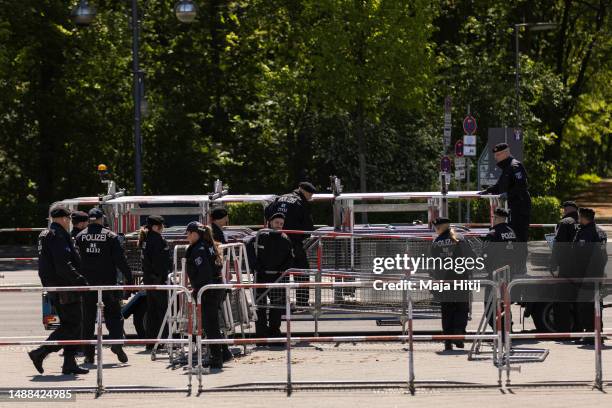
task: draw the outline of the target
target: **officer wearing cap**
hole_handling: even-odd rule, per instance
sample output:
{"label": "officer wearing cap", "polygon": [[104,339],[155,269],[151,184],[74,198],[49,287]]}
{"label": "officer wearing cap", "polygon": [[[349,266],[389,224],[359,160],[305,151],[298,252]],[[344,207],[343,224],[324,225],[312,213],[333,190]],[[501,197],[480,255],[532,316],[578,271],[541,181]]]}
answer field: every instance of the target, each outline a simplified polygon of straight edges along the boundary
{"label": "officer wearing cap", "polygon": [[[186,265],[186,271],[192,286],[194,298],[202,287],[211,284],[217,284],[222,283],[221,271],[222,267],[222,255],[218,241],[214,240],[212,228],[193,221],[186,227],[187,239],[189,245],[185,256],[187,260]],[[222,339],[219,320],[219,309],[225,295],[224,290],[214,289],[204,291],[201,300],[203,306],[202,317],[202,326],[207,339]],[[210,345],[210,357],[206,366],[215,369],[222,369],[224,360],[221,345]]]}
{"label": "officer wearing cap", "polygon": [[82,211],[75,211],[71,213],[72,226],[71,237],[74,239],[80,232],[86,228],[88,224],[89,218],[88,214]]}
{"label": "officer wearing cap", "polygon": [[[595,222],[595,211],[590,208],[582,208],[578,209],[580,227],[576,233],[572,246],[572,255],[574,260],[575,276],[578,278],[602,278],[605,274],[605,268],[608,258],[606,245],[607,241],[607,235]],[[580,286],[577,307],[577,331],[594,332],[594,302],[593,302],[595,287],[594,283],[583,283],[578,286]],[[585,338],[578,341],[583,344],[594,344],[594,338]]]}
{"label": "officer wearing cap", "polygon": [[[310,182],[304,181],[299,183],[298,188],[292,192],[277,198],[274,203],[270,204],[266,209],[266,218],[269,219],[274,213],[281,213],[285,216],[284,227],[287,230],[293,230],[314,231],[314,225],[311,213],[310,202],[316,190],[314,186]],[[293,244],[294,250],[294,257],[293,268],[309,269],[309,264],[303,244],[308,235],[300,234],[288,234]],[[309,303],[309,289],[298,289],[296,296],[298,306],[307,307]],[[296,281],[309,281],[309,276],[296,276]]]}
{"label": "officer wearing cap", "polygon": [[[552,248],[551,265],[551,271],[558,270],[557,277],[565,279],[570,278],[574,276],[573,259],[571,247],[580,224],[578,221],[578,205],[573,201],[566,201],[561,204],[563,211],[563,216],[555,228],[555,235]],[[568,332],[572,331],[572,321],[577,322],[576,309],[574,302],[576,295],[576,286],[570,283],[559,283],[551,290],[555,290],[557,302],[553,305],[554,322],[557,330],[561,332]]]}
{"label": "officer wearing cap", "polygon": [[[102,286],[117,285],[117,269],[122,273],[125,283],[129,285],[133,284],[132,274],[117,234],[104,227],[104,212],[98,208],[93,208],[88,213],[90,224],[78,234],[75,240],[77,248],[81,257],[81,271],[91,285]],[[123,339],[123,318],[121,312],[121,304],[122,292],[102,291],[102,299],[104,306],[103,312],[106,326],[108,330],[110,339]],[[96,292],[89,292],[84,297],[84,339],[94,339],[98,297]],[[119,361],[123,363],[127,362],[128,358],[121,345],[111,345],[111,351],[117,355]],[[95,346],[88,344],[85,348],[85,363],[94,363]]]}
{"label": "officer wearing cap", "polygon": [[[492,272],[504,266],[509,265],[511,273],[514,267],[516,256],[516,248],[515,244],[516,240],[516,234],[508,224],[509,211],[502,208],[497,208],[494,213],[493,224],[489,232],[483,239],[483,257],[485,260],[485,267],[493,279]],[[485,307],[488,306],[488,302],[491,289],[490,287],[485,287]],[[495,313],[490,315],[489,323],[495,330]]]}
{"label": "officer wearing cap", "polygon": [[210,215],[210,225],[211,225],[214,237],[214,240],[222,244],[227,244],[227,239],[223,230],[223,228],[227,226],[229,222],[228,211],[222,207],[212,208]]}
{"label": "officer wearing cap", "polygon": [[528,189],[528,179],[526,171],[522,163],[512,157],[508,144],[504,143],[499,143],[492,149],[498,166],[502,169],[502,173],[496,184],[479,193],[482,194],[499,194],[507,198],[510,211],[510,220],[509,224],[515,232],[517,237],[517,242],[527,242],[531,208],[531,199]]}
{"label": "officer wearing cap", "polygon": [[[458,289],[451,283],[452,290],[441,292],[441,308],[443,333],[447,335],[461,335],[465,334],[468,320],[470,291]],[[440,265],[446,264],[448,258],[474,257],[473,252],[462,236],[454,231],[450,226],[450,218],[437,218],[433,223],[435,230],[438,235],[432,243],[431,252],[431,258],[442,258]],[[433,273],[435,279],[447,281],[456,281],[470,279],[470,270],[440,268],[435,269]],[[460,349],[464,347],[463,341],[454,341],[446,340],[445,345],[446,352],[452,350],[453,344]]]}
{"label": "officer wearing cap", "polygon": [[[39,264],[38,273],[43,287],[82,286],[88,285],[87,280],[79,273],[80,261],[68,231],[70,224],[70,211],[59,203],[51,207],[49,213],[51,222],[48,229],[41,232],[38,239]],[[82,311],[81,296],[76,292],[49,292],[49,297],[56,309],[60,319],[60,325],[47,339],[47,341],[76,340],[81,339]],[[78,346],[64,346],[64,360],[62,370],[62,374],[85,374],[89,371],[81,368],[77,365],[75,357]],[[28,353],[35,367],[40,374],[44,373],[43,361],[50,353],[59,351],[63,346],[43,345]]]}
{"label": "officer wearing cap", "polygon": [[[247,247],[250,258],[256,272],[256,283],[288,282],[288,277],[283,277],[283,273],[293,265],[294,257],[294,247],[288,236],[280,231],[284,228],[285,216],[281,213],[275,213],[268,218],[267,226],[270,230],[261,232],[251,239]],[[257,337],[280,337],[281,316],[285,307],[285,289],[266,289],[256,289],[257,316],[256,331]]]}
{"label": "officer wearing cap", "polygon": [[[168,275],[171,271],[172,260],[172,256],[169,244],[161,235],[164,228],[164,218],[156,215],[148,216],[146,225],[140,228],[138,246],[141,250],[141,261],[143,276],[143,283],[146,285],[164,285],[167,281]],[[157,338],[168,306],[167,295],[166,291],[156,290],[151,290],[146,293],[147,307],[147,317],[146,328],[147,338]],[[153,350],[153,344],[146,345],[147,350]],[[162,337],[167,335],[167,328],[165,328]]]}

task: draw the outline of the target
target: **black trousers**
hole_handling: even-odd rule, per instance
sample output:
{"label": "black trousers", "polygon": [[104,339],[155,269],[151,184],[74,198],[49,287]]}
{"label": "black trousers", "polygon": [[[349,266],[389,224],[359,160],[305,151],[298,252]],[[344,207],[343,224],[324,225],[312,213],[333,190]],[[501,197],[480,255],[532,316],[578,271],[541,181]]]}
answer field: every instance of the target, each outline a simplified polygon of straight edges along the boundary
{"label": "black trousers", "polygon": [[[205,291],[202,296],[202,325],[206,339],[219,339],[223,338],[220,328],[219,309],[225,297],[225,290],[213,290]],[[222,345],[210,345],[211,359],[213,360],[222,361]]]}
{"label": "black trousers", "polygon": [[[109,339],[122,339],[124,332],[124,322],[121,311],[120,294],[111,292],[102,292],[102,300],[104,304],[103,313],[105,324],[109,334]],[[83,335],[83,339],[96,339],[96,330],[97,304],[98,298],[96,292],[87,292],[84,296],[84,312]],[[93,355],[95,351],[95,345],[86,345],[84,348],[85,353]]]}
{"label": "black trousers", "polygon": [[[146,300],[147,304],[146,329],[146,338],[153,339],[157,338],[160,329],[168,306],[167,292],[158,290],[155,291],[151,290],[147,292]],[[165,327],[162,336],[163,337],[167,337],[167,327]]]}
{"label": "black trousers", "polygon": [[[281,318],[286,305],[286,293],[284,288],[258,288],[255,292],[256,299],[258,299],[257,306],[257,313],[256,332],[258,337],[264,337],[269,335],[273,336],[280,335]],[[257,273],[257,283],[274,283],[280,278],[280,274]],[[283,278],[280,282],[288,282],[288,278]]]}
{"label": "black trousers", "polygon": [[[293,268],[304,269],[308,269],[310,268],[306,252],[303,247],[303,242],[294,242],[294,257]],[[309,302],[309,288],[305,288],[301,289],[296,289],[296,302],[298,306],[308,306]],[[307,274],[303,275],[294,275],[294,280],[297,282],[307,282],[310,280],[310,276]]]}
{"label": "black trousers", "polygon": [[[69,294],[74,300],[68,304],[60,301],[57,295],[52,298],[52,303],[58,314],[60,321],[59,327],[53,331],[47,339],[47,341],[78,340],[82,338],[83,304],[81,294]],[[78,345],[70,346],[65,346],[49,345],[40,347],[48,353],[57,351],[64,348],[64,361],[70,360],[74,361],[74,357],[79,347]]]}
{"label": "black trousers", "polygon": [[441,302],[442,324],[443,333],[450,335],[461,335],[466,332],[469,310],[469,302]]}

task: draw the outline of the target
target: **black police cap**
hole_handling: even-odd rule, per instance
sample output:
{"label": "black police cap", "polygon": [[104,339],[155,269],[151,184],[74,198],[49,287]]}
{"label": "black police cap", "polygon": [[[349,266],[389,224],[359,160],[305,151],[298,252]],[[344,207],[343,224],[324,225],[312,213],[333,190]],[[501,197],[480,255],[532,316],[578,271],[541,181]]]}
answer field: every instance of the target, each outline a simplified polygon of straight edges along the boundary
{"label": "black police cap", "polygon": [[71,215],[71,211],[66,207],[62,204],[56,204],[52,206],[51,207],[49,211],[49,215],[51,218],[55,218],[66,217]]}
{"label": "black police cap", "polygon": [[83,211],[75,211],[71,213],[71,218],[73,223],[77,223],[84,222],[88,221],[89,217],[88,214]]}
{"label": "black police cap", "polygon": [[509,217],[510,211],[507,210],[503,208],[497,208],[494,213],[497,216],[501,217],[505,217],[505,218]]}
{"label": "black police cap", "polygon": [[91,209],[88,214],[89,218],[89,220],[96,220],[104,217],[104,215],[103,211],[99,208],[96,207]]}
{"label": "black police cap", "polygon": [[193,221],[189,223],[186,228],[186,232],[197,232],[203,228],[204,228],[204,225],[199,222],[195,221]]}
{"label": "black police cap", "polygon": [[312,183],[305,181],[301,182],[300,182],[298,186],[305,191],[314,194],[316,191],[316,189]]}
{"label": "black police cap", "polygon": [[285,219],[285,215],[282,213],[275,213],[269,217],[268,221],[270,221],[270,222],[275,219],[280,218],[284,220]]}
{"label": "black police cap", "polygon": [[147,225],[150,226],[158,225],[163,226],[164,224],[164,218],[161,216],[156,215],[152,215],[147,217]]}
{"label": "black police cap", "polygon": [[561,204],[561,208],[569,207],[573,207],[577,209],[578,207],[578,206],[575,201],[565,201]]}
{"label": "black police cap", "polygon": [[223,218],[227,216],[228,214],[228,210],[222,207],[218,207],[211,210],[211,218],[214,220],[218,220]]}
{"label": "black police cap", "polygon": [[578,209],[579,215],[589,219],[593,220],[595,216],[595,211],[591,208],[584,208],[584,207]]}
{"label": "black police cap", "polygon": [[495,145],[492,150],[494,153],[499,152],[505,150],[509,148],[509,145],[506,143],[500,143],[496,145]]}
{"label": "black police cap", "polygon": [[433,221],[433,225],[437,226],[439,225],[446,224],[450,223],[450,219],[448,218],[443,217],[439,217]]}

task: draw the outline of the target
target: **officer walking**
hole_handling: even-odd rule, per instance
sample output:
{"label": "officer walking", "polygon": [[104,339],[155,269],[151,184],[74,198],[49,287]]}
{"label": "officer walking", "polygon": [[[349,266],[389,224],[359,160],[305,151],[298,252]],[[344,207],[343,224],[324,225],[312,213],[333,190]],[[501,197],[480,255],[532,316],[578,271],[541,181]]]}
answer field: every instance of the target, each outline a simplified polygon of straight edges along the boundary
{"label": "officer walking", "polygon": [[[41,232],[38,239],[39,262],[38,273],[43,287],[88,286],[87,280],[78,272],[79,264],[79,258],[68,231],[70,224],[70,211],[59,203],[51,207],[49,213],[51,220],[49,228]],[[59,315],[60,325],[47,339],[47,341],[77,340],[81,338],[83,310],[81,296],[76,292],[52,292],[49,296]],[[64,346],[64,360],[62,370],[62,374],[85,374],[90,371],[78,367],[75,357],[78,346]],[[42,345],[28,354],[38,372],[43,373],[43,361],[50,353],[59,351],[63,346]]]}
{"label": "officer walking", "polygon": [[[218,242],[213,239],[212,229],[194,221],[188,224],[186,231],[189,244],[186,254],[186,271],[192,286],[194,298],[201,288],[207,285],[222,283],[221,271],[222,267],[222,258]],[[219,320],[219,309],[225,295],[225,291],[221,289],[205,290],[201,299],[203,307],[202,316],[202,326],[207,339],[222,339]],[[210,345],[210,357],[206,366],[215,369],[222,369],[224,360],[221,345]]]}
{"label": "officer walking", "polygon": [[[574,201],[564,201],[561,206],[563,210],[563,217],[557,225],[555,231],[555,235],[552,248],[551,269],[554,270],[558,269],[558,273],[557,277],[564,279],[575,277],[575,272],[573,267],[572,244],[579,226],[578,217],[578,207]],[[553,313],[556,329],[561,332],[570,332],[572,329],[572,320],[577,322],[576,306],[573,302],[576,296],[576,287],[571,283],[555,285],[555,290],[557,301],[553,306]]]}
{"label": "officer walking", "polygon": [[531,199],[528,189],[528,180],[526,171],[522,163],[515,159],[511,154],[508,144],[504,143],[499,143],[492,149],[498,166],[502,169],[502,173],[496,184],[479,193],[480,194],[499,194],[507,198],[510,211],[510,219],[509,224],[516,234],[517,238],[517,242],[527,242],[530,219],[531,207]]}
{"label": "officer walking", "polygon": [[[605,268],[608,258],[606,246],[607,240],[607,236],[605,232],[595,224],[595,213],[593,209],[589,208],[581,208],[578,210],[580,227],[575,235],[572,247],[573,249],[572,253],[574,260],[574,267],[576,271],[576,276],[580,278],[602,278],[605,274]],[[580,288],[579,297],[577,305],[578,327],[578,331],[594,332],[594,293],[596,285],[592,283],[581,283]],[[594,345],[594,338],[583,338],[577,343]]]}
{"label": "officer walking", "polygon": [[[314,231],[314,225],[311,213],[310,202],[316,190],[314,186],[309,182],[304,181],[299,183],[298,188],[292,192],[277,198],[266,210],[267,219],[276,213],[281,213],[285,215],[284,226],[285,230],[293,230]],[[309,264],[304,246],[307,235],[301,234],[288,234],[293,244],[294,254],[293,268],[309,269]],[[309,289],[298,289],[296,293],[296,302],[297,306],[307,307],[309,304]],[[309,276],[305,275],[303,276],[296,276],[296,281],[309,281]]]}
{"label": "officer walking", "polygon": [[[166,284],[168,275],[171,271],[172,260],[172,256],[168,242],[163,238],[161,234],[164,228],[164,219],[160,216],[152,215],[147,218],[147,224],[140,229],[138,246],[141,250],[141,260],[143,272],[143,283],[146,285],[162,285]],[[147,307],[147,320],[146,328],[147,338],[152,339],[157,338],[168,306],[167,292],[159,290],[149,290],[146,295]],[[146,349],[151,351],[155,345],[147,343]],[[165,327],[162,337],[167,335],[167,330]]]}
{"label": "officer walking", "polygon": [[88,224],[89,218],[88,214],[82,211],[75,211],[71,213],[72,229],[70,234],[73,239],[77,236],[79,232],[86,228]]}
{"label": "officer walking", "polygon": [[214,240],[222,244],[227,244],[227,238],[223,230],[229,223],[228,210],[222,207],[213,208],[210,214],[210,223],[213,232]]}
{"label": "officer walking", "polygon": [[[470,292],[454,286],[454,282],[450,282],[452,290],[441,292],[442,332],[447,335],[461,335],[465,334],[468,320]],[[433,223],[435,230],[438,235],[432,244],[431,257],[442,259],[441,265],[445,265],[448,258],[454,259],[459,258],[473,257],[473,252],[463,237],[452,229],[448,218],[438,218]],[[434,272],[435,279],[447,281],[458,281],[470,279],[470,272],[466,270],[460,273],[453,268],[441,268]],[[464,342],[446,340],[445,345],[445,351],[451,351],[454,345],[459,348],[464,348]]]}
{"label": "officer walking", "polygon": [[[515,249],[516,234],[508,224],[509,211],[502,208],[497,208],[494,213],[494,218],[493,225],[488,233],[483,239],[483,256],[485,260],[485,266],[490,275],[493,279],[492,272],[506,265],[510,266],[510,272],[512,272],[516,256]],[[485,310],[488,305],[488,301],[491,291],[491,287],[485,287]],[[490,325],[495,331],[495,310],[488,321]]]}
{"label": "officer walking", "polygon": [[[90,223],[87,228],[80,232],[76,238],[76,245],[81,257],[81,271],[91,285],[100,286],[117,285],[117,269],[122,273],[125,283],[129,285],[133,284],[132,274],[117,234],[104,227],[104,214],[100,208],[94,208],[89,211]],[[108,330],[110,339],[122,339],[124,331],[121,310],[122,292],[103,291],[102,295],[104,319]],[[94,339],[98,297],[97,292],[89,292],[84,297],[84,339]],[[111,345],[111,351],[116,354],[120,363],[125,363],[129,360],[121,345]],[[95,347],[88,344],[85,348],[85,362],[90,364],[94,362]]]}
{"label": "officer walking", "polygon": [[[248,248],[254,250],[254,267],[257,283],[289,282],[287,278],[281,278],[284,271],[292,267],[293,259],[293,244],[287,235],[281,232],[284,226],[285,216],[281,213],[276,213],[269,218],[267,227],[273,230],[262,232],[252,239]],[[263,289],[256,289],[256,297],[258,305],[257,312],[256,333],[257,337],[281,337],[281,318],[286,301],[284,289]]]}

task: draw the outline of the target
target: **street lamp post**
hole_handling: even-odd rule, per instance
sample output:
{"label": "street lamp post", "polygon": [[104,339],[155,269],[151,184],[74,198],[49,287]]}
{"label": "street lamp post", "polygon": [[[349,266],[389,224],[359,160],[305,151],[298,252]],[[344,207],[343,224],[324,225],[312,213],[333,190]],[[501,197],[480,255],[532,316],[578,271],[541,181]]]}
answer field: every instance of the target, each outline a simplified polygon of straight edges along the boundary
{"label": "street lamp post", "polygon": [[[131,0],[132,40],[132,62],[133,84],[134,116],[134,144],[135,150],[134,161],[135,167],[135,194],[139,195],[143,193],[142,166],[142,147],[141,124],[142,115],[146,109],[146,101],[144,97],[144,72],[140,70],[139,63],[139,35],[140,21],[137,0]],[[72,10],[71,15],[74,22],[80,26],[87,26],[92,23],[96,15],[96,9],[89,5],[89,0],[80,0],[78,5]],[[180,0],[175,6],[174,10],[177,18],[180,22],[186,23],[190,23],[194,21],[197,15],[197,7],[192,0]]]}
{"label": "street lamp post", "polygon": [[520,103],[520,62],[519,39],[519,34],[520,28],[524,27],[530,31],[545,31],[555,29],[558,24],[555,23],[537,22],[539,23],[520,23],[514,25],[515,45],[515,106],[516,128],[520,130],[522,126],[521,120]]}

